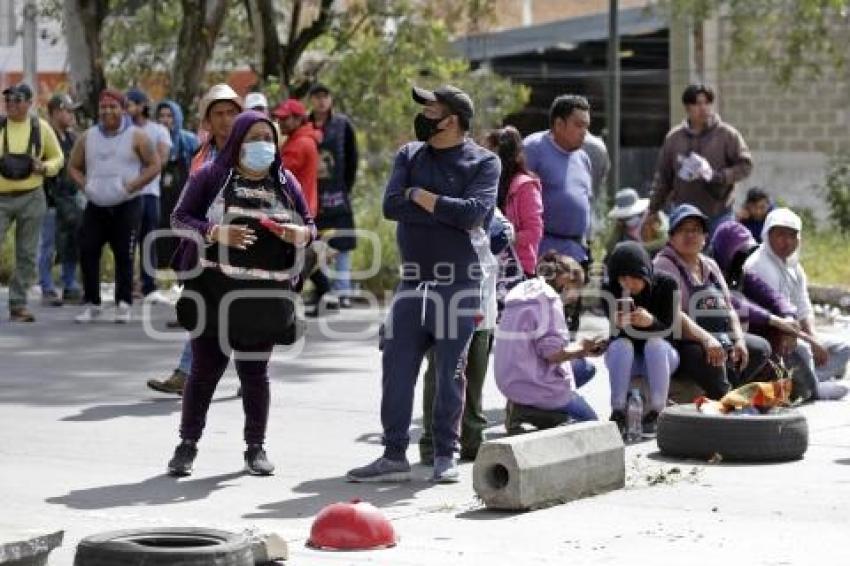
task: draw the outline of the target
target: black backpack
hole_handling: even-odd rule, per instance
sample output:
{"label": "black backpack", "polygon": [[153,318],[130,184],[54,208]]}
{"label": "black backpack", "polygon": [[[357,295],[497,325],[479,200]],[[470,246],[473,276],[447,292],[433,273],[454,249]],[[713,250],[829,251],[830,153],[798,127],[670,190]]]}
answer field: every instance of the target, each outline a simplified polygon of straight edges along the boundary
{"label": "black backpack", "polygon": [[0,120],[0,126],[3,130],[3,154],[0,158],[0,175],[5,178],[11,180],[20,180],[25,179],[32,175],[33,169],[34,157],[40,156],[42,152],[40,130],[40,123],[37,117],[31,116],[30,119],[31,130],[27,149],[26,153],[10,153],[7,130],[7,117],[3,116]]}

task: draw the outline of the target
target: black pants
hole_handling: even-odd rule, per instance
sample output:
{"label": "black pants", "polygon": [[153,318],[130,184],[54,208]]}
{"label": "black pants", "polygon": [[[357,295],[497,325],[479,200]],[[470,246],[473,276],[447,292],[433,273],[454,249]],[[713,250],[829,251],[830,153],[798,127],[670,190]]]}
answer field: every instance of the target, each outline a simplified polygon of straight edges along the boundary
{"label": "black pants", "polygon": [[745,332],[744,336],[749,355],[749,361],[746,367],[739,371],[733,367],[731,362],[719,367],[709,365],[706,359],[706,351],[700,343],[687,341],[679,341],[675,345],[680,357],[679,367],[672,377],[681,380],[692,380],[705,392],[707,397],[717,400],[727,393],[733,386],[737,387],[754,379],[764,367],[771,355],[771,347],[765,339]]}
{"label": "black pants", "polygon": [[141,201],[137,197],[122,204],[110,207],[101,207],[89,202],[84,212],[80,237],[81,265],[84,289],[84,299],[87,304],[100,305],[100,264],[103,245],[108,243],[114,256],[115,274],[115,301],[132,304],[133,253],[141,214]]}

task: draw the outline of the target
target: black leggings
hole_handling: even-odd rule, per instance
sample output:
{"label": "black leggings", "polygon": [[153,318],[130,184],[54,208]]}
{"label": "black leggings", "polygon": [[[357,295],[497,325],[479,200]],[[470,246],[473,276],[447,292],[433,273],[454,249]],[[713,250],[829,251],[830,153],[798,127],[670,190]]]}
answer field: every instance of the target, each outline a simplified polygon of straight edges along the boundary
{"label": "black leggings", "polygon": [[727,393],[733,386],[737,387],[753,380],[764,367],[771,355],[771,347],[765,339],[745,332],[744,336],[749,355],[749,361],[746,367],[741,371],[736,370],[731,362],[719,367],[708,365],[705,350],[700,343],[687,341],[679,341],[675,345],[680,357],[679,367],[671,378],[679,380],[692,380],[705,392],[707,397],[717,400]]}

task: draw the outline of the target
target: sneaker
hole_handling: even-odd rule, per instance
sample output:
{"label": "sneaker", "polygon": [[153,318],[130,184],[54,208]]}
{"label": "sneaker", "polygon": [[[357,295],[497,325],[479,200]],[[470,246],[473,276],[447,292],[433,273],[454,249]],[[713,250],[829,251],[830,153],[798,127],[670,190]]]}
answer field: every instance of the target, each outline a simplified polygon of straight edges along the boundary
{"label": "sneaker", "polygon": [[82,313],[75,317],[75,322],[77,323],[84,324],[96,322],[102,318],[103,312],[102,307],[93,305],[85,308]]}
{"label": "sneaker", "polygon": [[194,441],[183,440],[175,449],[174,455],[168,464],[168,474],[177,477],[183,477],[191,474],[194,460],[197,454],[197,445]]}
{"label": "sneaker", "polygon": [[474,462],[477,457],[478,452],[480,447],[480,446],[469,447],[465,447],[461,446],[460,457],[460,461],[465,462]]}
{"label": "sneaker", "polygon": [[42,293],[41,302],[42,306],[59,307],[63,306],[63,301],[55,290],[50,290]]}
{"label": "sneaker", "polygon": [[411,470],[410,465],[406,459],[402,460],[391,460],[385,457],[381,457],[368,465],[350,470],[346,476],[347,481],[356,483],[377,482],[401,482],[410,480]]}
{"label": "sneaker", "polygon": [[114,323],[125,324],[131,322],[131,306],[123,301],[117,304],[115,309],[114,318]]}
{"label": "sneaker", "polygon": [[435,456],[432,481],[436,483],[455,483],[459,482],[459,471],[457,462],[453,457],[439,456]]}
{"label": "sneaker", "polygon": [[340,300],[333,296],[325,295],[319,302],[320,307],[323,308],[327,311],[339,311],[341,305]]}
{"label": "sneaker", "polygon": [[344,296],[339,298],[339,304],[340,308],[345,309],[349,309],[353,307],[351,298],[347,296]]}
{"label": "sneaker", "polygon": [[16,307],[10,309],[10,321],[15,322],[35,322],[35,318],[33,314],[25,307]]}
{"label": "sneaker", "polygon": [[164,380],[151,379],[147,381],[147,386],[152,389],[160,392],[181,395],[185,386],[186,380],[188,376],[180,369],[175,369],[170,377]]}
{"label": "sneaker", "polygon": [[657,422],[659,415],[657,411],[650,411],[642,418],[642,436],[645,438],[655,438],[657,434]]}
{"label": "sneaker", "polygon": [[817,400],[839,400],[845,397],[848,393],[848,387],[843,384],[832,381],[825,381],[817,383]]}
{"label": "sneaker", "polygon": [[624,410],[613,410],[608,420],[614,422],[617,426],[622,437],[625,433],[626,427],[626,416]]}
{"label": "sneaker", "polygon": [[78,289],[63,289],[62,298],[63,303],[75,304],[79,304],[83,297],[82,292]]}
{"label": "sneaker", "polygon": [[258,444],[249,445],[244,453],[245,468],[251,475],[267,476],[273,474],[275,467],[268,459],[265,451],[262,445]]}

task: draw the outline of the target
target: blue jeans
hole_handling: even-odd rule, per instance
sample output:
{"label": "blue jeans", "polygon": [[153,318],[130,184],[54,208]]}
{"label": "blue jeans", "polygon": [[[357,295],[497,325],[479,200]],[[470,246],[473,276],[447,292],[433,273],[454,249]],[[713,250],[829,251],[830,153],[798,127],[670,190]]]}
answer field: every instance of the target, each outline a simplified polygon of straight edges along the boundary
{"label": "blue jeans", "polygon": [[564,406],[555,410],[558,412],[565,413],[573,420],[580,422],[598,420],[598,416],[592,408],[583,397],[577,395]]}
{"label": "blue jeans", "polygon": [[576,389],[580,388],[590,381],[595,376],[596,368],[594,364],[585,358],[578,358],[570,362]]}
{"label": "blue jeans", "polygon": [[146,238],[151,232],[159,227],[160,205],[160,201],[159,196],[153,195],[140,195],[141,207],[141,214],[138,238],[140,249],[140,271],[141,275],[142,291],[145,296],[157,289],[155,274],[155,270],[157,265],[156,246],[152,245],[148,246],[148,250],[147,261],[145,261],[144,254],[145,247],[144,242]]}
{"label": "blue jeans", "polygon": [[339,295],[344,295],[351,290],[351,283],[350,279],[351,267],[351,251],[340,251],[336,257],[333,268],[335,272],[332,283],[332,289],[338,292],[343,291]]}
{"label": "blue jeans", "polygon": [[184,346],[184,348],[181,354],[177,369],[184,373],[185,375],[189,375],[191,370],[193,354],[192,353],[191,340],[187,340]]}
{"label": "blue jeans", "polygon": [[[48,208],[44,216],[40,236],[38,262],[39,284],[44,295],[55,290],[52,273],[52,267],[54,262],[55,252],[56,218],[56,208]],[[61,278],[64,291],[75,290],[79,288],[76,282],[76,261],[72,261],[61,264]]]}

